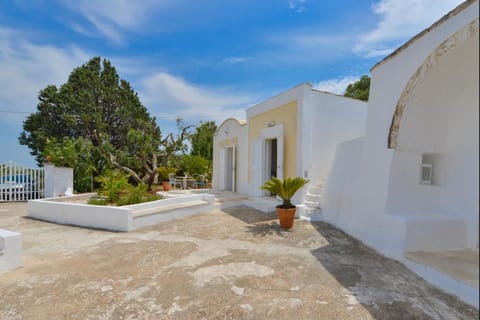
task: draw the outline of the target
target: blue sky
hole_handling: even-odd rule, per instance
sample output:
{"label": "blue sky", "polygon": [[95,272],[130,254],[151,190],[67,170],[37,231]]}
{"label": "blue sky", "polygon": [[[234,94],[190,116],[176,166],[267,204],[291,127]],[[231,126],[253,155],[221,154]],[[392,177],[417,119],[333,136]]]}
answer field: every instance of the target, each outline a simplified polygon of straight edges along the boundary
{"label": "blue sky", "polygon": [[163,133],[173,131],[176,116],[184,118],[187,123],[196,124],[200,121],[216,120],[218,125],[227,117],[234,116],[244,118],[244,109],[295,85],[309,81],[317,88],[335,93],[343,93],[347,84],[355,81],[364,74],[379,60],[462,2],[458,0],[373,0],[369,1],[281,0],[207,0],[5,0],[0,2],[0,163],[10,160],[26,165],[36,165],[27,148],[18,144],[24,118],[36,110],[38,92],[49,84],[60,85],[65,83],[71,71],[96,56],[109,59],[117,69],[120,77],[130,82],[144,104],[157,119]]}

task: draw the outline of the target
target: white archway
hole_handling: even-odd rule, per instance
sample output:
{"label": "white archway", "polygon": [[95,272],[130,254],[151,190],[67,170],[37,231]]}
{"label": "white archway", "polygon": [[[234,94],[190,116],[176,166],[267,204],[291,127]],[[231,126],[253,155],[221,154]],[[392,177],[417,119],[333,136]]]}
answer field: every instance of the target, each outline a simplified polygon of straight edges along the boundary
{"label": "white archway", "polygon": [[[451,37],[435,50],[411,78],[400,99],[392,123],[389,139],[390,147],[395,148],[392,161],[387,209],[391,213],[416,216],[431,215],[460,218],[465,221],[467,246],[478,246],[479,196],[479,95],[478,87],[479,79],[479,44],[477,19]],[[420,183],[422,162],[432,165],[432,183],[426,185]]]}

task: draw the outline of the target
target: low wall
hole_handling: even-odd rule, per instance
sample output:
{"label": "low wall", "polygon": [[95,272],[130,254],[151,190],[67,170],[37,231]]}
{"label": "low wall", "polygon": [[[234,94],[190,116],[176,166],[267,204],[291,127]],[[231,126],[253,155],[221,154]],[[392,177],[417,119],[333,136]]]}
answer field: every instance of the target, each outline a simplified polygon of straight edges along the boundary
{"label": "low wall", "polygon": [[117,231],[129,231],[129,214],[131,210],[122,207],[100,206],[66,201],[80,201],[85,198],[85,195],[60,197],[28,201],[28,212],[27,216],[33,218],[57,223]]}
{"label": "low wall", "polygon": [[6,272],[21,266],[22,264],[22,237],[20,233],[8,231],[9,230],[0,229],[0,273]]}
{"label": "low wall", "polygon": [[[213,203],[214,199],[213,195],[203,194],[190,195],[183,197],[165,199],[133,205],[129,205],[120,207],[91,205],[82,203],[96,193],[78,195],[34,200],[28,201],[28,211],[27,216],[36,219],[63,224],[124,232],[133,230],[138,228],[138,224],[133,224],[133,218],[135,214],[141,211],[158,209],[159,213],[164,208],[177,204],[187,203],[191,201],[203,200],[209,203]],[[169,219],[175,219],[175,213],[170,215]]]}

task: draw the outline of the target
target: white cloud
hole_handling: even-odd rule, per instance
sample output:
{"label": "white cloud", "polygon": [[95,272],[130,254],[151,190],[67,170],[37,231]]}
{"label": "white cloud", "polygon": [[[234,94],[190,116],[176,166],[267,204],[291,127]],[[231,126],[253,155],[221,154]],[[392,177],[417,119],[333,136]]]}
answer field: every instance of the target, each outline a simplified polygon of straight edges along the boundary
{"label": "white cloud", "polygon": [[4,151],[0,156],[0,162],[11,160],[24,164],[34,166],[34,160],[28,153],[28,149],[18,144],[18,137],[22,130],[22,122],[28,114],[35,111],[38,100],[37,96],[40,90],[51,84],[60,85],[67,81],[69,73],[76,67],[87,61],[88,55],[77,47],[61,48],[50,45],[39,45],[28,40],[26,34],[6,28],[0,26],[0,111],[0,144]]}
{"label": "white cloud", "polygon": [[353,49],[354,52],[366,57],[374,57],[386,55],[392,51],[404,42],[432,24],[463,1],[464,0],[383,0],[372,6],[373,13],[379,16],[379,21],[376,27],[372,30],[360,36]]}
{"label": "white cloud", "polygon": [[140,0],[136,1],[124,0],[104,0],[100,1],[94,0],[81,0],[66,3],[67,8],[74,12],[79,13],[89,22],[90,26],[84,26],[77,23],[70,23],[72,29],[82,34],[86,35],[93,36],[97,33],[115,43],[120,44],[124,41],[123,33],[128,30],[132,30],[150,20],[153,15],[159,10],[170,6],[173,1],[167,0],[160,1],[152,0]]}
{"label": "white cloud", "polygon": [[233,57],[228,57],[224,59],[223,58],[223,62],[229,63],[232,64],[242,63],[252,59],[249,57],[240,57],[235,56]]}
{"label": "white cloud", "polygon": [[[61,48],[49,45],[41,45],[28,41],[25,34],[9,29],[0,27],[0,71],[0,105],[2,110],[10,110],[32,112],[34,111],[38,102],[37,97],[39,91],[50,84],[59,85],[67,81],[68,76],[72,69],[80,65],[88,60],[88,55],[80,49],[75,47]],[[19,114],[9,114],[3,113],[0,122],[17,121],[25,115]]]}
{"label": "white cloud", "polygon": [[219,88],[204,88],[188,82],[165,72],[159,72],[143,80],[140,91],[141,99],[149,109],[152,115],[162,118],[173,119],[177,117],[198,121],[200,120],[207,121],[212,120],[220,122],[227,117],[233,116],[241,118],[245,117],[244,109],[252,102],[252,97],[228,90]]}
{"label": "white cloud", "polygon": [[355,82],[359,80],[361,78],[354,76],[346,76],[348,77],[333,79],[325,80],[317,83],[313,85],[313,88],[323,91],[329,92],[331,93],[343,95],[348,85]]}
{"label": "white cloud", "polygon": [[289,5],[290,9],[291,9],[297,12],[298,13],[302,13],[306,8],[305,9],[306,0],[289,0]]}
{"label": "white cloud", "polygon": [[290,66],[295,65],[310,65],[314,64],[329,65],[333,63],[332,61],[338,60],[341,56],[346,54],[351,55],[351,44],[353,39],[351,34],[332,34],[318,29],[314,30],[308,30],[302,29],[285,32],[277,32],[264,37],[264,41],[269,44],[268,49],[261,51],[254,56],[255,60],[261,61],[265,64],[276,65],[286,63]]}

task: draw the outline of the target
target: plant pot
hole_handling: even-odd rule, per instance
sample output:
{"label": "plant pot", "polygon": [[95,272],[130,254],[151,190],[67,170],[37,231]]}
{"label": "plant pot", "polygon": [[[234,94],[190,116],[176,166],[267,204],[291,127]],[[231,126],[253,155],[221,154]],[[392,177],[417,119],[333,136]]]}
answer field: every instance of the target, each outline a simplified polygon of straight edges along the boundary
{"label": "plant pot", "polygon": [[289,229],[293,227],[296,210],[296,207],[290,208],[285,208],[277,207],[276,209],[280,224],[280,226],[286,229]]}
{"label": "plant pot", "polygon": [[163,191],[170,191],[170,189],[171,187],[169,182],[167,181],[163,181],[162,183]]}

